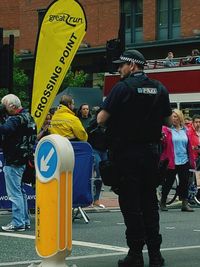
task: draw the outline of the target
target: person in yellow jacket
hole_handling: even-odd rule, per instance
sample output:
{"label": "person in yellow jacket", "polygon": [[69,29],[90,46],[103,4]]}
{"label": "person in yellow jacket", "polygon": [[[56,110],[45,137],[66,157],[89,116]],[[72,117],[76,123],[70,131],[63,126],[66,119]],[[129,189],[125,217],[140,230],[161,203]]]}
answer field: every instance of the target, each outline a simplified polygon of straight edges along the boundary
{"label": "person in yellow jacket", "polygon": [[66,137],[70,140],[72,140],[87,141],[88,137],[88,136],[81,122],[78,117],[76,117],[74,111],[73,113],[74,106],[74,102],[71,96],[67,95],[63,95],[61,98],[59,107],[58,108],[54,114],[52,118],[51,123],[49,128],[49,132],[52,134],[58,134],[62,136]]}

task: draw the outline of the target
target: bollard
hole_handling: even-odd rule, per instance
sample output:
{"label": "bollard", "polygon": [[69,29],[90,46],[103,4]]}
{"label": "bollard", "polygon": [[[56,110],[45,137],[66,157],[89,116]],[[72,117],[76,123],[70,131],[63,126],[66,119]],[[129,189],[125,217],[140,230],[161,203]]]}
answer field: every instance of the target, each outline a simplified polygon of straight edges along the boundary
{"label": "bollard", "polygon": [[39,256],[44,258],[39,266],[44,267],[48,266],[49,267],[66,267],[65,261],[65,257],[71,253],[72,245],[72,174],[74,166],[74,152],[71,144],[68,139],[56,134],[52,134],[41,139],[36,148],[35,156],[36,176],[36,208],[35,206],[36,214],[36,250]]}

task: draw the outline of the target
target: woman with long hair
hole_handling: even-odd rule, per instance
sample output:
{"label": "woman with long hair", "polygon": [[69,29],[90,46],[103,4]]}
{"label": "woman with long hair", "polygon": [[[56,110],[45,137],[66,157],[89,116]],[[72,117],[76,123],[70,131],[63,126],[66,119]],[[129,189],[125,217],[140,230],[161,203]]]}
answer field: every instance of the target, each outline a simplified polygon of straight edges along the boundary
{"label": "woman with long hair", "polygon": [[87,103],[83,103],[79,108],[77,112],[77,116],[80,120],[84,128],[87,130],[87,126],[88,127],[90,122],[92,118],[90,111],[90,108],[88,104]]}
{"label": "woman with long hair", "polygon": [[164,135],[163,142],[163,151],[161,156],[161,160],[168,159],[169,161],[168,168],[162,188],[162,196],[160,206],[162,211],[167,211],[166,202],[167,197],[170,190],[175,180],[176,175],[178,174],[179,180],[180,182],[178,190],[179,197],[182,201],[182,206],[181,210],[183,211],[190,212],[194,210],[188,205],[188,191],[189,173],[189,169],[194,167],[194,161],[193,157],[192,148],[189,137],[187,128],[184,125],[184,118],[183,114],[180,110],[176,109],[172,111],[172,126],[173,127],[169,128],[164,125],[162,131]]}

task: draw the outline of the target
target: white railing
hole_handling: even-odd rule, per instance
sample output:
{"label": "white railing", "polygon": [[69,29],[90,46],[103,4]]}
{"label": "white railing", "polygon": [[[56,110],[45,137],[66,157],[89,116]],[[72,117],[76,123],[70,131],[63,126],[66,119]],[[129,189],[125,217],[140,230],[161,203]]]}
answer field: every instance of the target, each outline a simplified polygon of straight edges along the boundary
{"label": "white railing", "polygon": [[[178,58],[173,58],[172,61],[175,64],[172,66],[167,66],[167,62],[169,62],[169,60],[167,59],[159,59],[147,60],[147,67],[146,65],[145,69],[149,69],[166,68],[175,68],[179,67],[188,66],[200,65],[200,64],[191,64],[190,61],[190,57],[180,57]],[[194,58],[198,58],[200,56],[198,56]]]}

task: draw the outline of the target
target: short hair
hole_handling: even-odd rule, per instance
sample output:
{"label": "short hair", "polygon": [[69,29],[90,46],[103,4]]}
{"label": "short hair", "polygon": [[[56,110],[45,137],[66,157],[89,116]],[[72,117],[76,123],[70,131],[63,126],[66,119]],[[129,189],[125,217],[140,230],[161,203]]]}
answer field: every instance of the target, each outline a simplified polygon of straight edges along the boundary
{"label": "short hair", "polygon": [[60,100],[60,104],[64,105],[68,107],[68,105],[72,104],[73,99],[72,96],[68,95],[62,95]]}
{"label": "short hair", "polygon": [[192,52],[195,56],[199,55],[200,53],[198,49],[193,49]]}
{"label": "short hair", "polygon": [[139,64],[135,63],[137,66],[139,70],[144,70],[144,65]]}
{"label": "short hair", "polygon": [[185,115],[184,120],[187,120],[192,121],[192,118],[190,116],[186,116]]}
{"label": "short hair", "polygon": [[200,115],[198,114],[194,114],[192,118],[193,123],[195,120],[196,119],[200,119]]}
{"label": "short hair", "polygon": [[4,96],[1,101],[1,103],[5,105],[5,104],[11,106],[16,106],[14,107],[19,108],[21,107],[21,103],[20,99],[15,95],[13,94],[9,94],[5,96]]}
{"label": "short hair", "polygon": [[136,62],[126,62],[126,64],[131,65],[131,64],[135,64],[138,68],[140,70],[144,70],[144,65],[140,64]]}
{"label": "short hair", "polygon": [[181,126],[184,126],[184,116],[182,111],[178,109],[175,109],[171,112],[174,113],[178,116],[178,117],[180,121]]}

